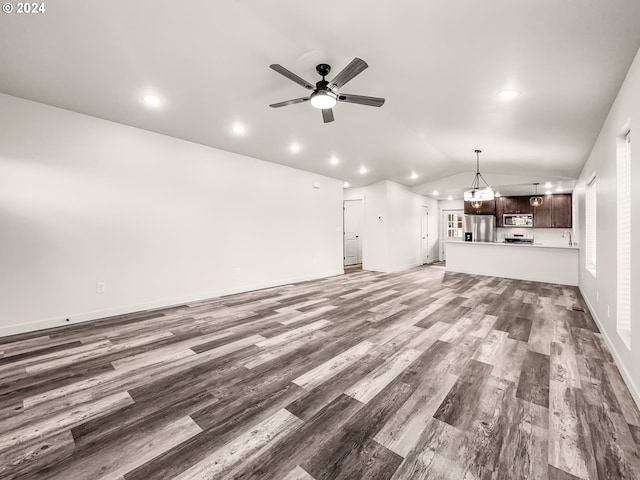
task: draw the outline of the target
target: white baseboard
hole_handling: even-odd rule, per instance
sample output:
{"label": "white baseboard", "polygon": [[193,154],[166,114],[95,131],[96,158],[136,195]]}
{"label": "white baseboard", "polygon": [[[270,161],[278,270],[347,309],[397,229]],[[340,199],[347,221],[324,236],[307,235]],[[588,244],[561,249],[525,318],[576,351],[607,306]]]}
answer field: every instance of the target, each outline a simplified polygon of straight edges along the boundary
{"label": "white baseboard", "polygon": [[209,292],[200,292],[200,293],[130,305],[116,307],[95,311],[72,314],[67,317],[58,317],[0,327],[0,337],[36,331],[49,328],[75,324],[107,317],[163,308],[229,295],[285,285],[335,276],[344,274],[344,270],[340,269],[319,275],[296,277],[246,286]]}
{"label": "white baseboard", "polygon": [[640,390],[633,380],[609,336],[607,331],[598,317],[587,296],[582,287],[578,287],[585,302],[608,347],[611,352],[615,362],[622,375],[623,378],[638,408],[640,408]]}

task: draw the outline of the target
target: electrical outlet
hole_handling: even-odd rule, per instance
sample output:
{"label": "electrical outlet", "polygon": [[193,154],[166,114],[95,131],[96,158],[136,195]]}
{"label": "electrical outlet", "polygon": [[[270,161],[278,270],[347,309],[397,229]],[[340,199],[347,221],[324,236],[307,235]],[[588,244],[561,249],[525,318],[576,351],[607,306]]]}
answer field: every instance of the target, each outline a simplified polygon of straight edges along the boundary
{"label": "electrical outlet", "polygon": [[106,289],[106,285],[105,282],[97,282],[96,285],[96,293],[105,293]]}

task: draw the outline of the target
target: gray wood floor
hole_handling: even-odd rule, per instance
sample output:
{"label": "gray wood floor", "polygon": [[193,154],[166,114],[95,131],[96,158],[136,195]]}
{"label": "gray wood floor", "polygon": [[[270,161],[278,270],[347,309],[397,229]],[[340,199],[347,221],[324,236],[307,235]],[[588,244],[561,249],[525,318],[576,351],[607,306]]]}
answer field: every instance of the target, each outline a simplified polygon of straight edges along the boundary
{"label": "gray wood floor", "polygon": [[438,267],[421,267],[393,275],[359,271],[352,274],[4,338],[0,338],[0,478],[93,479],[351,479],[640,479],[640,415],[591,317],[578,309],[585,306],[576,288],[450,273]]}

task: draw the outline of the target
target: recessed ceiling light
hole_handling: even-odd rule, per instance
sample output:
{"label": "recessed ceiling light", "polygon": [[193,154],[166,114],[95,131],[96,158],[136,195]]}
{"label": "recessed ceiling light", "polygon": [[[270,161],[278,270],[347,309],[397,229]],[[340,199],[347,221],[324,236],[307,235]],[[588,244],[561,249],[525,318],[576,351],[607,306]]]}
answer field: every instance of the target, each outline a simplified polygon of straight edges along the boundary
{"label": "recessed ceiling light", "polygon": [[449,194],[448,199],[448,200],[452,200],[453,199],[451,194],[450,196]]}
{"label": "recessed ceiling light", "polygon": [[346,180],[343,184],[343,188],[349,188],[350,186],[349,182],[346,182]]}
{"label": "recessed ceiling light", "polygon": [[151,94],[147,94],[142,97],[142,98],[146,104],[153,106],[157,106],[161,104],[162,100],[159,96]]}
{"label": "recessed ceiling light", "polygon": [[299,152],[301,148],[300,145],[294,143],[290,146],[290,150],[293,152]]}
{"label": "recessed ceiling light", "polygon": [[544,185],[545,188],[550,188],[552,187],[552,183],[550,182],[546,182]]}
{"label": "recessed ceiling light", "polygon": [[330,164],[335,165],[337,165],[339,163],[339,159],[336,157],[332,157],[330,160]]}
{"label": "recessed ceiling light", "polygon": [[369,171],[368,170],[365,166],[363,166],[359,169],[359,173],[361,174],[365,174]]}
{"label": "recessed ceiling light", "polygon": [[520,95],[520,92],[516,90],[503,90],[498,93],[499,96],[503,99],[512,99]]}
{"label": "recessed ceiling light", "polygon": [[235,124],[232,128],[233,132],[236,134],[240,135],[244,133],[246,129],[245,128],[243,125],[239,124]]}
{"label": "recessed ceiling light", "polygon": [[557,187],[556,192],[563,192],[563,188],[561,187]]}
{"label": "recessed ceiling light", "polygon": [[550,195],[552,194],[551,190],[547,190],[546,192],[545,190],[545,195]]}
{"label": "recessed ceiling light", "polygon": [[435,196],[438,196],[439,192],[436,190],[435,190],[431,193]]}
{"label": "recessed ceiling light", "polygon": [[414,172],[412,172],[410,178],[414,180],[418,178],[418,174]]}
{"label": "recessed ceiling light", "polygon": [[495,197],[500,197],[501,195],[500,193],[496,191],[494,194]]}

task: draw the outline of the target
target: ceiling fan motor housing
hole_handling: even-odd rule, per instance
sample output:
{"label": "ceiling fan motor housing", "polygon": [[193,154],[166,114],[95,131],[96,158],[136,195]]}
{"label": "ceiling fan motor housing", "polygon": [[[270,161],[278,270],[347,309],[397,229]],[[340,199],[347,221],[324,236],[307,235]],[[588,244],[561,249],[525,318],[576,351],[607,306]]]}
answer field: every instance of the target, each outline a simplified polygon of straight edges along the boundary
{"label": "ceiling fan motor housing", "polygon": [[316,72],[323,77],[327,76],[330,72],[331,70],[331,66],[327,64],[321,63],[323,64],[318,64],[316,67]]}

